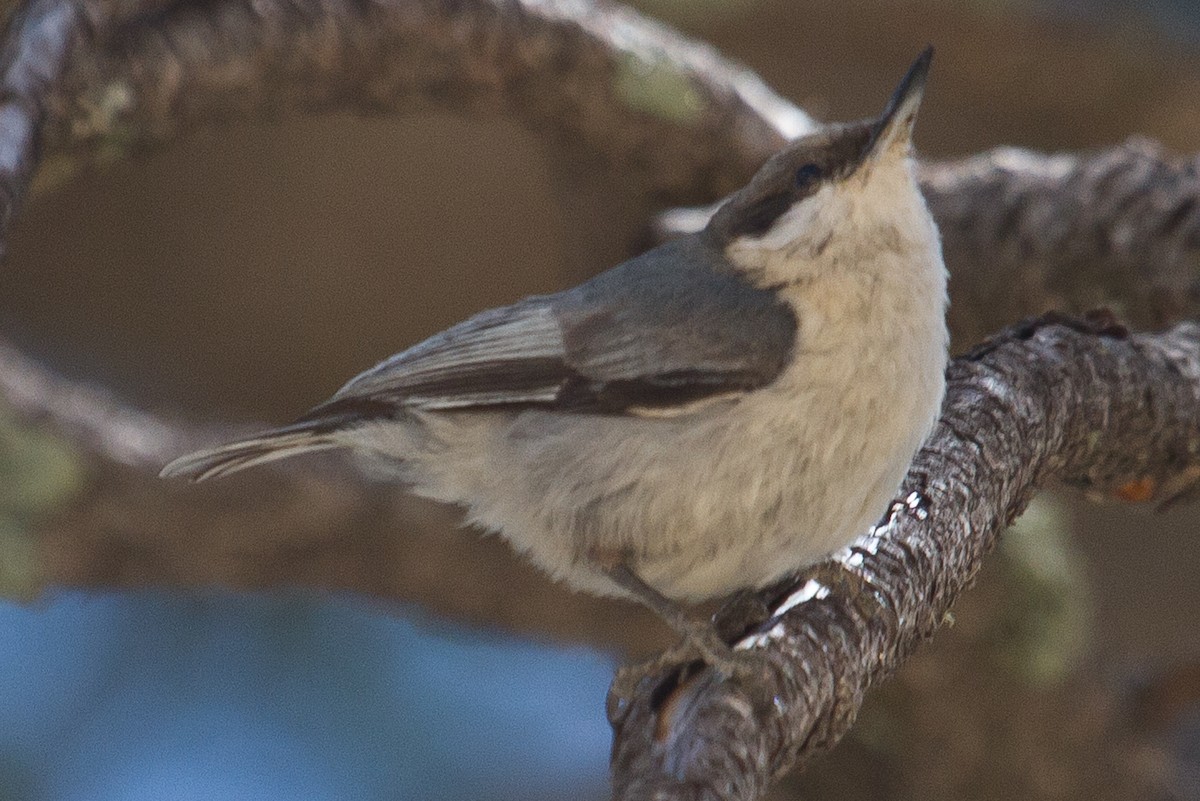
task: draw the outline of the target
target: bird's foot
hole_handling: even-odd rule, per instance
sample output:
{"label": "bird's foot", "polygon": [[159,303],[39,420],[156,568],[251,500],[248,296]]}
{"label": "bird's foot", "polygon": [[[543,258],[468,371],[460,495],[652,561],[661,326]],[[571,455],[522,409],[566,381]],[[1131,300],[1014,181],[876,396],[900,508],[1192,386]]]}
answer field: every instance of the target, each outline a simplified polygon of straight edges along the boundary
{"label": "bird's foot", "polygon": [[641,682],[671,667],[686,668],[696,662],[704,663],[725,679],[732,678],[740,680],[750,679],[761,674],[763,660],[751,650],[736,650],[722,639],[710,623],[696,620],[687,622],[677,627],[682,639],[676,644],[649,660],[621,667],[617,672],[610,688],[607,705],[610,722],[614,722],[628,706]]}

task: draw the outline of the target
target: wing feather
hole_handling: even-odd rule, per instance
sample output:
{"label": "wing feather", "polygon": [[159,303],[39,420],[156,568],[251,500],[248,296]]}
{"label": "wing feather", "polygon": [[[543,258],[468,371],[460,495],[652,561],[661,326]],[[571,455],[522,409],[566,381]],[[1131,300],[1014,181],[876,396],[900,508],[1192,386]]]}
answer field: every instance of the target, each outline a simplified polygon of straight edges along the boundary
{"label": "wing feather", "polygon": [[483,405],[544,402],[553,400],[565,380],[564,367],[565,353],[561,329],[549,305],[538,297],[516,305],[484,312],[386,360],[351,380],[330,399],[329,405],[355,400],[392,400],[414,408],[443,409]]}
{"label": "wing feather", "polygon": [[730,271],[696,240],[685,238],[651,251],[567,292],[530,298],[515,305],[484,312],[378,364],[353,379],[302,420],[315,420],[343,414],[371,417],[405,408],[438,410],[535,404],[571,411],[623,412],[632,410],[690,408],[699,400],[753,390],[772,381],[785,366],[795,337],[796,317],[772,290],[757,288]]}

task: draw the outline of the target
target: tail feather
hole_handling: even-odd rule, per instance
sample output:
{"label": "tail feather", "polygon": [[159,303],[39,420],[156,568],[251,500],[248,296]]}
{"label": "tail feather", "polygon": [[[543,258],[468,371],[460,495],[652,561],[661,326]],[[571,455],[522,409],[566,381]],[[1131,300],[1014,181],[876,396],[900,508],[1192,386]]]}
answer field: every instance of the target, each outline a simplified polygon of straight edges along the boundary
{"label": "tail feather", "polygon": [[196,482],[231,474],[250,467],[301,454],[341,447],[343,443],[335,441],[326,425],[301,424],[266,432],[255,437],[184,455],[165,466],[159,476],[164,478],[185,477]]}

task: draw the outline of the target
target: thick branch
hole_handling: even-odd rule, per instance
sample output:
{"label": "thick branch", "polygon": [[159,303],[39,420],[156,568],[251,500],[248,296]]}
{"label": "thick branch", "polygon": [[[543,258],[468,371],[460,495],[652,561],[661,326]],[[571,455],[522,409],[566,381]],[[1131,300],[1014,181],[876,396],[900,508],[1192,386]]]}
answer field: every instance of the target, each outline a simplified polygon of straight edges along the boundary
{"label": "thick branch", "polygon": [[31,0],[16,10],[8,20],[0,46],[0,153],[0,256],[4,254],[7,232],[38,164],[40,144],[46,117],[44,105],[47,94],[59,83],[69,54],[78,49],[86,30],[86,19],[78,7],[62,0]]}
{"label": "thick branch", "polygon": [[1153,142],[1136,138],[1123,145],[1089,154],[1045,156],[1004,147],[961,161],[927,166],[923,171],[924,189],[942,233],[947,264],[951,266],[951,326],[959,343],[969,345],[1014,320],[1053,309],[1080,311],[1104,306],[1117,309],[1122,319],[1142,328],[1158,328],[1186,319],[1200,317],[1200,285],[1196,277],[1200,259],[1200,157],[1174,158]]}
{"label": "thick branch", "polygon": [[951,365],[942,419],[912,467],[899,499],[877,530],[811,574],[759,596],[760,605],[742,600],[718,616],[724,629],[744,633],[741,642],[763,656],[762,673],[751,686],[720,680],[707,670],[675,686],[673,677],[644,682],[635,701],[617,719],[613,763],[615,796],[624,799],[757,799],[778,774],[833,747],[852,724],[867,689],[894,671],[919,643],[931,636],[962,589],[969,584],[1002,530],[1020,513],[1036,489],[1053,480],[1107,492],[1134,481],[1164,500],[1191,489],[1200,468],[1200,326],[1185,323],[1167,334],[1126,338],[1120,330],[1082,330],[1082,325],[1038,324],[1014,329]]}
{"label": "thick branch", "polygon": [[[47,140],[51,152],[99,150],[109,156],[140,145],[166,142],[183,131],[220,120],[331,110],[399,114],[434,106],[472,112],[504,111],[553,139],[609,161],[627,183],[658,203],[711,200],[738,186],[786,139],[812,126],[804,113],[771,92],[754,75],[713,52],[623,8],[553,0],[349,4],[335,0],[216,0],[201,7],[185,3],[157,12],[158,0],[137,0],[116,17],[105,5],[87,6],[114,35],[77,41],[69,74],[62,74],[62,52],[83,21],[70,5],[34,0],[24,14],[34,18],[42,7],[59,9],[37,25],[38,37],[21,25],[11,26],[7,51],[23,58],[6,72],[20,127],[12,128],[13,180],[0,179],[12,202],[23,192],[40,117],[28,110],[49,108]],[[1200,182],[1195,161],[1170,158],[1149,142],[1136,142],[1088,156],[1042,156],[1006,148],[964,162],[932,164],[926,168],[926,189],[943,231],[953,281],[953,327],[965,344],[1018,317],[1056,307],[1082,310],[1102,303],[1116,307],[1136,326],[1160,325],[1200,313],[1192,275],[1200,253]],[[36,58],[27,41],[56,41],[58,49]],[[131,14],[139,4],[156,13]]]}
{"label": "thick branch", "polygon": [[[765,89],[753,75],[629,12],[547,0],[348,4],[335,0],[216,0],[200,5],[133,0],[126,4],[31,0],[10,19],[0,57],[0,238],[25,192],[42,144],[58,155],[125,152],[216,120],[341,109],[397,114],[431,106],[512,114],[551,137],[605,158],[647,196],[666,203],[708,201],[740,184],[770,151],[808,124],[803,114]],[[1121,341],[1051,327],[956,364],[948,416],[910,478],[917,504],[898,506],[887,526],[845,558],[831,595],[802,604],[762,633],[770,667],[763,679],[782,702],[759,715],[741,690],[701,674],[655,711],[646,696],[635,702],[620,726],[615,765],[618,788],[629,798],[659,788],[669,797],[754,798],[776,772],[835,743],[854,716],[861,694],[932,631],[1004,523],[1021,508],[1035,486],[1055,476],[1102,486],[1147,476],[1168,487],[1189,476],[1196,439],[1195,330],[1187,326],[1166,337]],[[285,582],[354,588],[389,597],[419,597],[454,572],[495,578],[456,611],[496,619],[512,613],[506,599],[546,585],[512,582],[495,545],[429,549],[420,569],[402,557],[379,570],[377,543],[394,541],[396,529],[420,527],[429,511],[397,506],[393,495],[333,471],[283,470],[210,490],[166,489],[152,478],[162,456],[207,435],[134,412],[108,395],[60,381],[11,352],[0,354],[0,391],[27,421],[66,437],[90,467],[86,490],[65,512],[37,527],[43,582],[62,584],[214,583],[259,586]],[[1149,145],[1137,144],[1086,157],[1040,157],[1015,151],[995,152],[963,163],[926,166],[926,189],[943,229],[954,280],[955,329],[966,337],[1046,305],[1120,304],[1137,323],[1171,320],[1200,311],[1191,278],[1200,245],[1196,163],[1170,160]],[[192,559],[198,550],[224,558]],[[741,612],[725,623],[744,627]]]}
{"label": "thick branch", "polygon": [[365,113],[404,113],[434,107],[473,112],[507,112],[551,137],[600,155],[654,197],[713,195],[731,191],[788,137],[813,127],[806,114],[772,93],[753,73],[724,59],[710,49],[621,7],[562,0],[490,0],[359,3],[315,0],[220,0],[201,6],[186,4],[123,28],[110,47],[79,53],[73,72],[54,97],[58,123],[49,136],[54,148],[93,147],[116,139],[125,145],[154,144],[213,121],[288,113],[341,110]]}
{"label": "thick branch", "polygon": [[[609,160],[649,196],[683,202],[710,198],[738,184],[787,135],[805,128],[806,116],[713,52],[622,9],[546,0],[354,4],[273,0],[218,0],[200,5],[152,0],[80,3],[67,0],[30,0],[9,22],[3,52],[5,92],[0,98],[0,223],[12,216],[35,160],[39,126],[46,122],[49,153],[126,152],[133,144],[163,143],[185,130],[219,119],[333,109],[399,113],[435,105],[473,111],[501,110]],[[348,483],[344,474],[292,472],[247,479],[241,503],[228,486],[209,495],[170,490],[152,478],[163,457],[216,435],[135,412],[104,392],[79,403],[81,388],[58,380],[13,352],[6,354],[23,369],[0,371],[2,393],[42,428],[65,437],[87,458],[89,490],[58,518],[39,527],[45,582],[88,585],[139,582],[251,585],[314,581],[400,598],[428,600],[479,619],[511,621],[519,604],[433,592],[431,581],[404,569],[382,579],[376,572],[380,542],[401,551],[415,540],[397,538],[396,530],[418,531],[428,510],[377,514],[379,490],[329,490]],[[1051,304],[1080,308],[1101,301],[1124,306],[1136,321],[1159,321],[1197,312],[1190,279],[1200,242],[1195,163],[1171,160],[1141,143],[1088,157],[1042,157],[1014,151],[993,152],[968,161],[926,167],[926,188],[942,224],[953,275],[953,325],[961,341]],[[497,547],[421,542],[428,564],[489,566],[496,599],[544,591],[553,603],[584,603],[546,588]],[[321,509],[332,493],[341,499],[321,514],[282,516],[297,528],[251,543],[272,508]],[[203,545],[238,554],[238,559],[194,559]],[[338,537],[352,527],[362,549],[344,549]],[[169,535],[162,521],[180,521]]]}
{"label": "thick branch", "polygon": [[[605,158],[649,197],[675,201],[710,199],[738,186],[785,138],[808,127],[808,117],[764,87],[756,77],[710,51],[624,9],[542,0],[506,5],[493,0],[362,5],[312,0],[222,0],[200,7],[182,3],[160,11],[161,0],[83,5],[57,0],[32,0],[14,15],[6,32],[1,117],[7,133],[0,142],[0,234],[6,229],[35,164],[42,126],[51,152],[97,149],[109,156],[218,120],[339,109],[398,114],[435,106],[474,111],[503,110],[550,136]],[[926,190],[942,228],[952,277],[952,329],[964,344],[1023,315],[1056,308],[1116,307],[1135,326],[1160,325],[1200,313],[1193,273],[1200,254],[1200,178],[1194,160],[1171,159],[1150,143],[1139,142],[1088,156],[1045,157],[1010,149],[926,169]]]}

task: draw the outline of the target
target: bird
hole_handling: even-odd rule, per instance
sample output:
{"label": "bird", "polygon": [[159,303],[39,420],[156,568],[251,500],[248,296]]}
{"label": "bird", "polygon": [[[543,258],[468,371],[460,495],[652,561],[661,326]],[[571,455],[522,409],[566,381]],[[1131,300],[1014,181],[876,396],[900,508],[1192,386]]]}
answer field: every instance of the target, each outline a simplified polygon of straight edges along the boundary
{"label": "bird", "polygon": [[912,136],[933,53],[930,46],[909,68],[878,118],[829,125],[790,142],[763,164],[747,185],[726,198],[702,230],[670,240],[572,288],[482,312],[369,368],[293,423],[174,460],[161,475],[202,481],[295,455],[347,448],[419,495],[462,506],[470,523],[497,534],[551,577],[579,591],[640,601],[681,634],[680,649],[716,666],[738,664],[711,624],[689,615],[691,604],[767,586],[824,558],[868,531],[892,500],[915,453],[932,429],[942,400],[948,343],[946,274],[938,230],[918,185]]}

